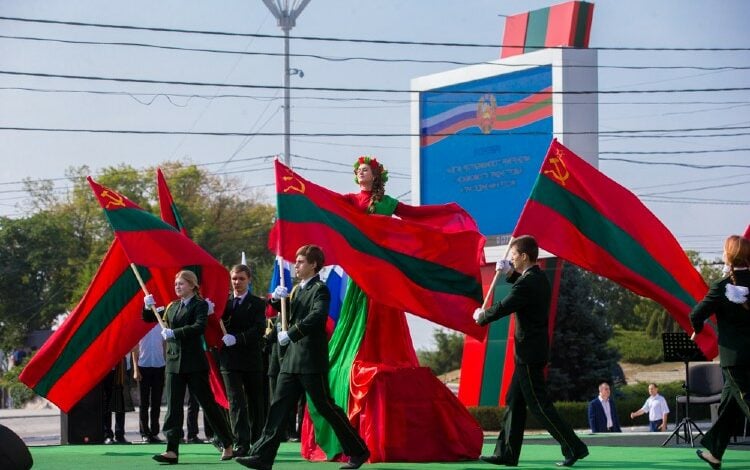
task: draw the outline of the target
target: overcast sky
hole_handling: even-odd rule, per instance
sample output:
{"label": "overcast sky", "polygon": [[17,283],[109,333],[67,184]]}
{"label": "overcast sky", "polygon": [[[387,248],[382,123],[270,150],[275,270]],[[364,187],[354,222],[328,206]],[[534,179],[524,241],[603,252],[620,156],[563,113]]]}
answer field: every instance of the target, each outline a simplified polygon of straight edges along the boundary
{"label": "overcast sky", "polygon": [[[0,216],[24,215],[22,179],[53,179],[63,192],[66,168],[88,165],[94,174],[104,167],[127,163],[141,168],[171,159],[199,164],[211,172],[236,176],[249,188],[271,194],[272,156],[283,151],[282,91],[283,43],[280,39],[248,36],[282,34],[262,1],[132,1],[124,2],[3,0],[0,7],[0,19]],[[750,136],[750,35],[747,31],[750,1],[681,0],[677,1],[603,0],[595,3],[590,46],[599,49],[599,90],[625,90],[630,93],[599,95],[599,131],[641,131],[649,137],[600,137],[600,170],[640,196],[686,248],[698,250],[706,257],[718,257],[725,235],[743,231],[750,221]],[[559,3],[546,1],[311,0],[290,35],[308,38],[291,40],[292,66],[305,74],[292,76],[293,87],[334,88],[340,91],[292,90],[292,133],[410,133],[410,111],[407,91],[413,78],[497,58],[506,16]],[[376,154],[392,172],[387,192],[410,203],[410,141],[408,137],[337,137],[293,136],[291,146],[293,166],[306,177],[339,192],[355,191],[349,168],[358,154]],[[272,133],[268,136],[145,135],[128,133],[90,133],[82,130]],[[313,40],[309,38],[327,38],[477,44],[493,47],[456,47]],[[17,18],[180,30],[237,33],[225,35],[26,22]],[[420,325],[414,335],[417,347],[429,347],[431,327]],[[76,133],[10,129],[79,129]],[[658,50],[667,48],[715,48],[709,51]],[[346,91],[351,88],[392,91]],[[144,81],[194,83],[185,85]],[[96,80],[91,77],[136,81]]]}

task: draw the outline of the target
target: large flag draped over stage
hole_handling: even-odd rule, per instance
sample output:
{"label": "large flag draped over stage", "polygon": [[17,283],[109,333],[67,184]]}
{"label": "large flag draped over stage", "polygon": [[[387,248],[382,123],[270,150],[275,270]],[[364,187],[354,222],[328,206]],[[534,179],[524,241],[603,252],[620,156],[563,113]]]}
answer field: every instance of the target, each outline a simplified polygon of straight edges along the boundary
{"label": "large flag draped over stage", "polygon": [[[161,219],[176,228],[187,237],[188,233],[172,196],[165,178],[160,168],[157,168],[157,190]],[[206,358],[209,365],[209,383],[216,402],[226,409],[230,408],[223,380],[217,363],[211,351],[206,351]],[[223,333],[219,324],[220,319],[212,314],[208,319],[204,336],[205,340],[209,345],[220,348],[224,346],[221,340]],[[203,294],[210,299],[226,298],[227,285],[223,292],[218,290],[220,286],[212,284],[211,288],[218,291],[209,293],[202,285]]]}
{"label": "large flag draped over stage", "polygon": [[434,322],[480,339],[486,334],[486,329],[475,324],[470,313],[483,302],[479,268],[483,258],[484,237],[479,233],[472,218],[456,204],[448,204],[437,210],[435,206],[413,207],[414,216],[398,218],[363,213],[351,205],[343,196],[304,179],[277,160],[275,164],[278,219],[269,237],[269,249],[289,260],[294,259],[296,251],[301,245],[314,244],[322,247],[328,264],[338,264],[372,298],[391,307],[415,314]]}
{"label": "large flag draped over stage", "polygon": [[[693,331],[688,317],[691,310],[703,297],[707,291],[707,285],[671,233],[640,201],[635,195],[609,178],[554,139],[541,168],[540,173],[514,231],[514,236],[529,234],[535,236],[542,248],[583,268],[610,279],[640,295],[654,300],[663,306],[686,332]],[[716,331],[711,324],[696,340],[706,357],[713,358],[718,354]]]}

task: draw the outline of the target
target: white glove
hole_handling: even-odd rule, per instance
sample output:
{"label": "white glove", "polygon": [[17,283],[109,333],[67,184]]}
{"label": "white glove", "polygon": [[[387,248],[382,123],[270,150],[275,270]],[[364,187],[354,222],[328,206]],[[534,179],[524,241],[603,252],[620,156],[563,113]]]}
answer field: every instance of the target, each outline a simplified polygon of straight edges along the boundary
{"label": "white glove", "polygon": [[288,291],[286,287],[280,285],[275,288],[273,293],[272,294],[272,298],[276,300],[283,298],[286,298],[288,295]]}
{"label": "white glove", "polygon": [[502,274],[506,274],[512,271],[513,270],[513,266],[510,260],[504,259],[497,261],[496,266],[496,271],[500,272]]}
{"label": "white glove", "polygon": [[209,298],[206,298],[205,301],[207,302],[208,306],[208,310],[207,314],[210,315],[214,314],[215,304],[216,303],[212,302]]}
{"label": "white glove", "polygon": [[235,336],[230,334],[225,334],[222,338],[222,340],[226,346],[230,347],[231,346],[235,345],[237,341]]}
{"label": "white glove", "polygon": [[156,303],[153,295],[151,294],[147,294],[149,295],[144,296],[144,303],[147,309],[150,309],[156,305]]}
{"label": "white glove", "polygon": [[280,346],[285,346],[290,343],[290,339],[287,331],[282,331],[278,333],[278,341]]}
{"label": "white glove", "polygon": [[282,330],[282,325],[280,321],[279,324],[278,322],[276,326],[277,332],[278,333],[280,333]]}
{"label": "white glove", "polygon": [[482,308],[476,308],[472,316],[475,322],[479,320],[480,316],[484,314],[485,310]]}
{"label": "white glove", "polygon": [[161,332],[162,337],[166,340],[172,339],[176,338],[175,337],[173,330],[168,328],[164,328]]}

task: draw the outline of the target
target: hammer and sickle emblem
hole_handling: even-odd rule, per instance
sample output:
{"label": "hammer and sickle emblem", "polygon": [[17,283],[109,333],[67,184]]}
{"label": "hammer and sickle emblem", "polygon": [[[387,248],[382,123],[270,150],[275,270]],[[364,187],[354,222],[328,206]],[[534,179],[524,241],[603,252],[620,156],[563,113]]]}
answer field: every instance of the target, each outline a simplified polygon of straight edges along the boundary
{"label": "hammer and sickle emblem", "polygon": [[107,205],[106,203],[105,209],[109,209],[111,204],[111,206],[120,206],[125,207],[124,199],[123,196],[115,192],[104,189],[100,195],[101,198],[108,200]]}
{"label": "hammer and sickle emblem", "polygon": [[570,175],[565,164],[563,160],[563,152],[559,150],[556,152],[556,156],[549,159],[549,163],[555,168],[551,170],[545,170],[543,174],[549,174],[560,182],[564,187],[566,182]]}
{"label": "hammer and sickle emblem", "polygon": [[288,176],[282,176],[282,179],[286,184],[283,190],[284,193],[291,191],[296,191],[303,194],[305,193],[305,187],[304,183],[292,173]]}

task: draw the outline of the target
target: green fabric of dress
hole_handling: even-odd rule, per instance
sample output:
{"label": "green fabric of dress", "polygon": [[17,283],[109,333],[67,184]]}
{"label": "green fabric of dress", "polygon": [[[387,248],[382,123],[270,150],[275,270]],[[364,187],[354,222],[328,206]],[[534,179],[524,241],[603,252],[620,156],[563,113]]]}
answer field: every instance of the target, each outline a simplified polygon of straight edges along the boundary
{"label": "green fabric of dress", "polygon": [[[329,343],[329,382],[331,394],[335,402],[348,414],[350,392],[351,368],[355,359],[365,332],[369,304],[368,297],[356,283],[350,278],[348,282],[346,292],[337,324]],[[316,442],[325,453],[329,460],[342,452],[342,448],[329,424],[320,416],[310,400],[307,400],[308,410],[314,426]],[[386,215],[390,216],[394,213],[398,202],[395,198],[385,195],[375,206],[375,214]]]}

